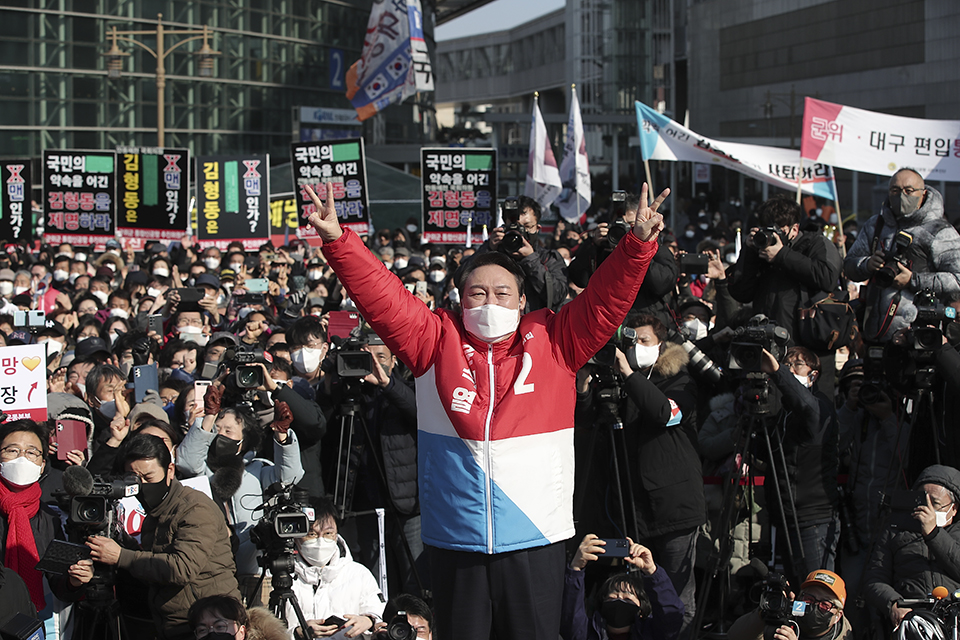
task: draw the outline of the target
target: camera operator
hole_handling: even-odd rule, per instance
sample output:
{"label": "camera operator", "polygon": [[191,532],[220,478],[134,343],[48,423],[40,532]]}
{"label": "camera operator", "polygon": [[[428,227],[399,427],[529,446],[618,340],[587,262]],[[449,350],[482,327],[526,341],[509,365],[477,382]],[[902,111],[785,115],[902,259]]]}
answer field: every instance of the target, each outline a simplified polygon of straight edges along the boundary
{"label": "camera operator", "polygon": [[[334,505],[327,499],[311,499],[310,504],[314,510],[315,518],[307,535],[296,540],[299,553],[295,556],[293,590],[308,625],[315,637],[324,637],[332,635],[340,630],[341,625],[327,620],[335,616],[345,621],[342,625],[347,631],[347,637],[355,637],[371,629],[380,621],[384,608],[384,599],[376,580],[367,568],[352,559],[346,542],[338,533],[338,522]],[[286,619],[296,638],[302,638],[297,617],[291,606],[287,604]]]}
{"label": "camera operator", "polygon": [[[324,450],[339,455],[341,464],[348,465],[349,470],[340,471],[341,478],[347,477],[347,493],[353,496],[348,510],[363,513],[350,521],[356,528],[356,559],[373,571],[377,565],[379,556],[379,537],[377,517],[371,511],[383,507],[397,516],[387,518],[385,534],[390,577],[398,580],[395,585],[391,579],[391,591],[415,591],[417,586],[412,567],[404,547],[405,540],[415,563],[424,549],[420,534],[420,516],[417,485],[417,419],[416,397],[413,385],[403,379],[397,359],[376,334],[368,334],[363,349],[371,354],[372,372],[361,379],[358,413],[363,422],[356,427],[352,451],[340,451],[340,429],[332,429]],[[328,401],[334,416],[349,394],[345,386],[356,383],[357,379],[341,378],[333,367]],[[325,467],[339,470],[340,465],[328,457]]]}
{"label": "camera operator", "polygon": [[[259,575],[256,546],[250,539],[250,532],[262,514],[258,510],[265,489],[274,483],[293,484],[302,479],[304,473],[300,460],[300,452],[295,433],[289,429],[293,418],[289,405],[281,401],[275,405],[275,416],[271,426],[275,464],[254,456],[260,444],[262,430],[253,412],[243,405],[230,407],[223,403],[224,386],[219,380],[208,388],[204,397],[204,417],[200,427],[192,426],[179,446],[177,465],[180,470],[191,475],[203,474],[210,478],[211,491],[239,540],[236,561],[238,579],[249,601],[259,595],[250,592]],[[269,377],[264,366],[260,364],[265,377]]]}
{"label": "camera operator", "polygon": [[584,570],[590,561],[595,561],[605,553],[606,542],[593,534],[586,534],[565,571],[564,593],[560,636],[564,640],[599,640],[603,638],[624,638],[628,640],[660,640],[677,637],[680,633],[683,617],[683,607],[667,573],[655,563],[651,551],[627,538],[630,554],[624,558],[631,572],[616,574],[607,579],[597,593],[597,605],[592,617],[588,617],[585,608],[585,595]]}
{"label": "camera operator", "polygon": [[[635,466],[633,493],[639,522],[638,536],[657,556],[662,566],[670,577],[684,605],[684,629],[695,616],[695,580],[693,569],[695,564],[697,529],[706,520],[701,464],[697,446],[696,421],[697,387],[687,371],[689,357],[682,347],[666,340],[668,330],[655,316],[631,311],[623,322],[636,331],[637,344],[625,352],[618,348],[616,352],[617,369],[622,378],[626,398],[621,401],[620,411],[625,429],[628,455]],[[593,394],[579,397],[578,411],[589,410],[593,400]]]}
{"label": "camera operator", "polygon": [[[796,601],[805,604],[803,615],[796,617],[790,616],[790,610],[771,611],[764,594],[761,598],[761,607],[740,617],[730,628],[727,635],[728,640],[761,640],[765,638],[779,640],[805,640],[811,638],[822,638],[826,640],[852,640],[854,631],[843,610],[847,596],[844,580],[834,572],[827,570],[817,570],[808,574],[801,587],[801,592]],[[781,585],[772,585],[768,579],[767,589],[779,591],[770,601],[789,606],[794,595],[783,590]]]}
{"label": "camera operator", "polygon": [[376,632],[374,636],[374,640],[390,640],[399,636],[395,632],[392,636],[389,628],[398,617],[400,621],[405,621],[418,640],[432,640],[433,614],[426,602],[415,596],[405,593],[399,593],[388,600],[385,607],[382,621],[375,626]]}
{"label": "camera operator", "polygon": [[[480,255],[489,251],[501,251],[511,256],[523,271],[527,304],[525,312],[546,308],[557,311],[567,296],[567,279],[564,260],[553,250],[548,249],[539,239],[540,221],[542,213],[539,203],[526,196],[520,196],[515,200],[505,202],[503,209],[504,226],[493,229],[488,240],[479,247],[475,255]],[[516,202],[516,208],[508,206]],[[508,245],[502,244],[506,238]]]}
{"label": "camera operator", "polygon": [[128,439],[119,457],[125,471],[136,475],[141,483],[137,497],[147,514],[141,529],[141,550],[126,549],[110,538],[92,535],[87,541],[95,561],[118,567],[149,586],[148,607],[155,620],[160,640],[188,640],[194,637],[187,619],[187,612],[193,602],[206,596],[226,594],[239,598],[229,531],[226,521],[214,502],[201,492],[185,488],[174,477],[175,470],[168,448],[159,437],[136,433]]}
{"label": "camera operator", "polygon": [[915,526],[910,526],[901,521],[891,521],[881,534],[864,577],[864,596],[868,604],[889,617],[893,626],[897,626],[911,608],[897,606],[897,601],[906,598],[926,598],[938,586],[943,586],[951,593],[960,588],[960,527],[957,523],[957,498],[960,494],[960,471],[949,466],[933,465],[923,470],[912,488],[923,492],[923,502],[910,511],[908,521],[915,520]]}
{"label": "camera operator", "polygon": [[937,190],[925,185],[922,177],[913,169],[903,168],[893,175],[889,183],[888,196],[879,213],[866,222],[844,261],[844,274],[856,282],[869,280],[864,300],[864,318],[861,324],[864,340],[888,342],[897,331],[908,327],[915,318],[914,293],[929,287],[937,295],[960,293],[960,236],[944,215],[942,196]]}
{"label": "camera operator", "polygon": [[[625,200],[612,202],[610,222],[601,222],[590,234],[592,242],[583,242],[567,270],[570,282],[582,290],[597,268],[619,243],[620,238],[634,226],[641,199],[633,193],[619,192]],[[665,298],[673,291],[679,276],[679,270],[675,257],[666,244],[661,244],[650,265],[632,308],[655,316],[668,326],[673,322]]]}
{"label": "camera operator", "polygon": [[[788,329],[792,337],[798,336],[798,309],[827,296],[836,286],[841,270],[841,258],[836,247],[821,234],[799,231],[803,212],[795,201],[784,196],[777,196],[763,203],[758,211],[761,228],[753,227],[744,240],[744,247],[737,262],[728,274],[728,289],[733,298],[744,303],[753,302],[753,312],[765,314],[777,325]],[[832,397],[834,377],[834,356],[832,352],[819,352],[818,356],[823,364],[819,388]]]}
{"label": "camera operator", "polygon": [[[773,383],[782,395],[782,408],[773,424],[767,424],[766,429],[779,429],[782,442],[782,463],[778,452],[774,448],[774,460],[767,460],[766,450],[755,441],[754,452],[764,451],[760,456],[767,464],[766,476],[771,475],[770,464],[780,482],[765,481],[766,502],[779,533],[789,535],[796,563],[790,568],[794,577],[802,576],[818,568],[833,570],[839,533],[837,474],[839,435],[835,411],[831,402],[814,387],[821,370],[821,363],[815,354],[807,348],[794,346],[786,350],[782,364],[764,348],[760,370],[771,377]],[[786,517],[788,532],[782,532],[783,516]],[[794,515],[800,529],[794,529]],[[786,494],[787,482],[792,493]],[[803,559],[798,558],[802,549]]]}

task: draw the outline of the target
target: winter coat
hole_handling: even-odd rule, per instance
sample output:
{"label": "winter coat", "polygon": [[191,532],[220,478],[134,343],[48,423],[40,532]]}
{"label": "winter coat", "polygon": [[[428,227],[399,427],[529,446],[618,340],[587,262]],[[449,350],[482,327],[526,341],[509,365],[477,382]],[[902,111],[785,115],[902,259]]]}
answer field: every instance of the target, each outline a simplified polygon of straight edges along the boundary
{"label": "winter coat", "polygon": [[215,595],[231,595],[240,599],[233,555],[230,543],[230,533],[222,513],[211,499],[201,492],[185,487],[173,478],[167,497],[145,519],[142,526],[141,541],[142,551],[121,549],[117,566],[149,586],[149,609],[160,632],[160,640],[192,633],[187,620],[187,611],[194,602],[204,597]]}
{"label": "winter coat", "polygon": [[[684,616],[684,606],[676,592],[670,579],[662,567],[658,567],[652,575],[643,575],[644,588],[652,606],[651,616],[636,619],[630,630],[629,640],[674,640],[678,637]],[[567,567],[564,578],[564,587],[561,614],[561,639],[566,640],[604,640],[608,638],[605,621],[598,610],[591,617],[587,616],[585,605],[584,571],[576,571]]]}
{"label": "winter coat", "polygon": [[[334,615],[344,619],[348,615],[373,615],[378,619],[382,618],[385,601],[375,578],[367,568],[354,561],[343,538],[338,536],[339,553],[326,565],[318,568],[305,563],[298,554],[295,560],[293,589],[306,620],[321,620]],[[286,618],[290,629],[295,628],[299,622],[289,602],[286,607]]]}
{"label": "winter coat", "polygon": [[[234,529],[239,540],[239,547],[236,554],[237,575],[256,575],[260,570],[257,561],[258,551],[255,544],[250,540],[250,532],[263,516],[263,510],[259,508],[263,501],[263,491],[275,482],[287,484],[299,482],[304,473],[300,460],[300,449],[296,435],[291,428],[288,432],[288,442],[280,445],[272,435],[275,464],[263,459],[253,457],[253,452],[248,452],[244,458],[244,466],[239,488],[228,498],[229,506],[227,514],[228,522]],[[229,473],[228,469],[218,470],[217,474],[207,466],[206,461],[209,448],[217,434],[201,428],[194,424],[177,449],[177,467],[191,476],[202,474],[211,479],[211,486],[216,497],[217,480],[222,474]]]}
{"label": "winter coat", "polygon": [[681,346],[666,341],[651,372],[637,371],[625,379],[623,386],[627,399],[621,406],[629,450],[636,454],[636,462],[632,475],[639,522],[638,537],[645,539],[694,528],[705,522],[706,511],[703,493],[702,472],[697,440],[696,421],[697,387],[685,369],[690,358]]}
{"label": "winter coat", "polygon": [[37,611],[30,597],[29,591],[24,581],[18,574],[8,567],[2,567],[0,574],[0,629],[18,613],[37,619]]}
{"label": "winter coat", "polygon": [[567,539],[574,535],[573,508],[575,375],[621,323],[631,305],[658,245],[628,234],[596,273],[587,289],[555,314],[545,309],[522,315],[516,333],[491,345],[467,333],[460,315],[445,309],[432,312],[404,288],[349,230],[337,240],[323,245],[324,254],[363,315],[394,354],[405,363],[417,379],[419,485],[424,542],[442,548],[491,554],[537,547]]}
{"label": "winter coat", "polygon": [[[911,269],[913,273],[908,286],[901,290],[891,287],[882,288],[872,280],[862,301],[866,306],[862,330],[865,340],[889,340],[898,330],[908,327],[916,318],[916,308],[913,302],[915,293],[929,287],[937,295],[960,293],[960,235],[944,216],[943,199],[939,192],[928,185],[926,199],[918,210],[900,220],[891,212],[888,200],[884,202],[880,213],[872,217],[864,224],[844,262],[844,274],[853,281],[865,281],[873,277],[867,270],[867,264],[874,251],[874,237],[880,218],[883,223],[878,239],[878,248],[886,252],[891,250],[896,235],[902,230],[912,235],[911,252],[916,252],[916,261]],[[893,319],[882,335],[877,335],[892,303],[899,302]]]}
{"label": "winter coat", "polygon": [[289,640],[290,637],[284,624],[267,609],[263,607],[254,607],[247,610],[249,622],[246,631],[245,640]]}
{"label": "winter coat", "polygon": [[841,271],[842,262],[837,248],[821,234],[800,232],[798,236],[781,248],[772,262],[768,263],[760,257],[755,247],[744,247],[737,264],[728,272],[728,290],[733,298],[743,303],[753,302],[753,313],[762,313],[779,325],[789,330],[792,340],[798,336],[797,308],[823,298],[836,287]]}
{"label": "winter coat", "polygon": [[[290,407],[293,418],[290,430],[296,434],[299,445],[301,462],[304,473],[297,485],[314,497],[321,497],[325,495],[322,478],[321,459],[321,440],[327,429],[326,418],[317,403],[304,398],[288,384],[279,384],[273,395],[274,402],[285,401]],[[274,458],[274,463],[279,459]]]}

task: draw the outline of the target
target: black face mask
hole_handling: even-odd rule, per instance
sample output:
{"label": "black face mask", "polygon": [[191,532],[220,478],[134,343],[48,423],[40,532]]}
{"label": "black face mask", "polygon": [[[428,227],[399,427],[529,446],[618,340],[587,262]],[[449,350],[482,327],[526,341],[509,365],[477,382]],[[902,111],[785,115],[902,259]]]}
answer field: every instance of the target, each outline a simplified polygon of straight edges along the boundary
{"label": "black face mask", "polygon": [[631,626],[636,618],[639,611],[639,606],[629,601],[628,600],[609,600],[602,603],[600,610],[602,617],[610,628],[623,628]]}
{"label": "black face mask", "polygon": [[141,483],[137,498],[148,514],[159,507],[169,492],[169,486],[165,479],[158,482],[152,483]]}
{"label": "black face mask", "polygon": [[239,456],[241,441],[228,438],[221,434],[217,434],[208,449],[207,460],[207,466],[214,470],[224,464],[229,464],[229,462]]}
{"label": "black face mask", "polygon": [[801,636],[805,638],[823,636],[830,628],[834,613],[833,611],[827,612],[821,611],[817,606],[813,605],[808,607],[804,615],[795,619],[801,631]]}
{"label": "black face mask", "polygon": [[225,632],[212,632],[204,636],[203,640],[235,640],[235,635]]}

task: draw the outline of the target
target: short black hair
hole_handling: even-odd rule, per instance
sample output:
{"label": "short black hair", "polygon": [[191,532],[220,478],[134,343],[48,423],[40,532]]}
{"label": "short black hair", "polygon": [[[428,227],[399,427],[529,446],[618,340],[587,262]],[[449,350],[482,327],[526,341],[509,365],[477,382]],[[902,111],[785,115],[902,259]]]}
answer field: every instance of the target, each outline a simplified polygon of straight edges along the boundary
{"label": "short black hair", "polygon": [[306,316],[297,319],[285,332],[286,342],[291,350],[297,347],[302,347],[309,343],[312,338],[318,338],[325,342],[327,341],[327,333],[323,326],[318,318],[311,316]]}
{"label": "short black hair", "polygon": [[648,617],[652,611],[652,606],[641,579],[634,573],[620,573],[612,576],[605,581],[597,593],[597,608],[599,609],[608,594],[618,592],[631,592],[636,595],[640,603],[640,608],[639,613],[640,617]]}
{"label": "short black hair", "polygon": [[462,264],[455,276],[455,282],[458,290],[463,300],[465,283],[471,273],[481,267],[491,265],[500,266],[512,274],[516,279],[520,297],[524,295],[524,284],[525,274],[516,262],[509,255],[496,251],[492,251],[480,254],[476,254],[469,260]]}
{"label": "short black hair", "polygon": [[[150,417],[136,425],[135,433],[140,431],[148,427],[154,427],[163,431],[170,439],[173,446],[178,446],[183,439],[184,433],[179,429],[162,420]],[[149,414],[140,414],[144,416]]]}
{"label": "short black hair", "polygon": [[650,326],[660,342],[664,342],[668,336],[668,330],[662,321],[655,316],[635,310],[631,310],[627,315],[623,323],[623,326],[634,328]]}
{"label": "short black hair", "polygon": [[425,601],[411,594],[404,593],[400,593],[391,598],[387,603],[384,610],[383,620],[389,622],[401,611],[407,614],[418,616],[426,621],[429,630],[433,630],[433,615],[432,611]]}
{"label": "short black hair", "polygon": [[784,361],[792,357],[799,356],[802,360],[810,366],[813,371],[820,372],[821,368],[821,363],[819,358],[813,351],[806,347],[800,346],[792,346],[786,350],[784,357]]}
{"label": "short black hair", "polygon": [[130,293],[123,289],[115,289],[109,294],[108,299],[108,305],[110,300],[119,298],[126,301],[130,305],[132,304],[131,297]]}
{"label": "short black hair", "polygon": [[542,210],[540,205],[536,200],[524,195],[522,195],[517,198],[518,202],[518,215],[523,212],[525,208],[530,208],[533,212],[537,222],[540,222],[542,215]]}
{"label": "short black hair", "polygon": [[249,627],[249,617],[247,611],[241,602],[231,595],[216,595],[202,598],[194,602],[188,610],[188,623],[192,631],[198,627],[201,619],[205,613],[210,612],[217,614],[225,620],[233,621],[239,626]]}
{"label": "short black hair", "polygon": [[283,358],[277,357],[271,353],[274,357],[273,362],[268,367],[268,372],[278,371],[286,374],[288,380],[292,380],[295,375],[296,375],[290,363]]}
{"label": "short black hair", "polygon": [[38,423],[32,420],[26,419],[22,419],[3,423],[0,427],[0,442],[12,433],[21,432],[32,433],[40,440],[44,460],[46,459],[49,451],[49,430],[44,423]]}
{"label": "short black hair", "polygon": [[145,460],[156,460],[165,473],[171,462],[171,455],[162,439],[154,435],[135,433],[126,440],[118,454],[119,466],[125,470],[131,462]]}
{"label": "short black hair", "polygon": [[792,198],[782,195],[777,195],[761,204],[758,213],[760,222],[764,227],[773,226],[777,228],[786,227],[791,227],[795,224],[799,224],[803,217],[800,205]]}
{"label": "short black hair", "polygon": [[324,497],[310,497],[308,500],[308,505],[314,509],[315,517],[315,521],[320,522],[328,518],[332,519],[339,529],[341,523],[338,510],[330,498]]}

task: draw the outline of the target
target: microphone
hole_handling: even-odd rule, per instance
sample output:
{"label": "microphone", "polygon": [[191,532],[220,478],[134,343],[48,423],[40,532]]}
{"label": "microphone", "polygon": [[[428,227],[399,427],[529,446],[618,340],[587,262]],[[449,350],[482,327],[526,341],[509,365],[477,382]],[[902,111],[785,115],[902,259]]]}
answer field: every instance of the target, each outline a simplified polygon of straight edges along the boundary
{"label": "microphone", "polygon": [[760,558],[755,557],[751,559],[751,560],[748,566],[761,578],[766,578],[769,573],[769,569]]}
{"label": "microphone", "polygon": [[90,494],[94,488],[94,479],[92,475],[85,467],[73,465],[68,467],[62,474],[62,484],[65,493],[71,496],[85,496]]}
{"label": "microphone", "polygon": [[947,588],[943,586],[936,586],[932,592],[932,596],[937,600],[941,600],[945,598],[949,597],[950,594]]}

